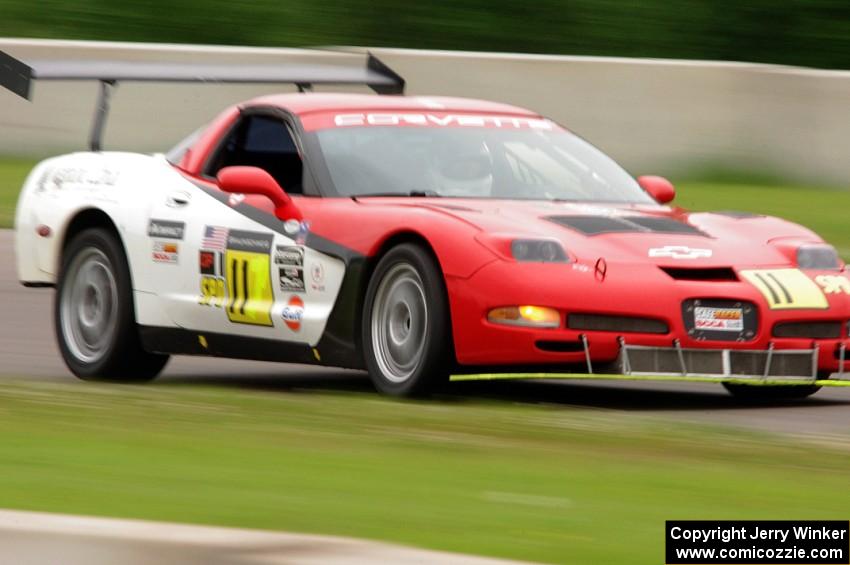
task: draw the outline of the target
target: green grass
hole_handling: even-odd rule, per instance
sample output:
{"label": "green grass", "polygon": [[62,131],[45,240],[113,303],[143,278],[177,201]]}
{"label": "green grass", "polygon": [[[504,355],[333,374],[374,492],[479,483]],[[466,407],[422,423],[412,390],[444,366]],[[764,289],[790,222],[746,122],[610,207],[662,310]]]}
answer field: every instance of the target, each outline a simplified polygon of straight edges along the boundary
{"label": "green grass", "polygon": [[0,228],[8,228],[12,227],[18,194],[26,177],[35,164],[33,160],[21,159],[2,158],[0,161]]}
{"label": "green grass", "polygon": [[0,507],[203,523],[374,538],[430,548],[547,562],[592,563],[662,563],[664,519],[846,519],[850,502],[848,453],[753,433],[667,422],[640,414],[454,399],[421,403],[386,400],[371,394],[286,390],[257,390],[164,383],[138,387],[67,383],[3,381],[0,398]]}
{"label": "green grass", "polygon": [[850,207],[850,191],[834,188],[794,186],[777,186],[737,183],[727,183],[723,184],[689,182],[677,184],[676,205],[695,210],[729,210],[748,211],[777,216],[803,225],[813,230],[834,246],[845,260],[850,261],[850,232],[848,228],[847,211]]}

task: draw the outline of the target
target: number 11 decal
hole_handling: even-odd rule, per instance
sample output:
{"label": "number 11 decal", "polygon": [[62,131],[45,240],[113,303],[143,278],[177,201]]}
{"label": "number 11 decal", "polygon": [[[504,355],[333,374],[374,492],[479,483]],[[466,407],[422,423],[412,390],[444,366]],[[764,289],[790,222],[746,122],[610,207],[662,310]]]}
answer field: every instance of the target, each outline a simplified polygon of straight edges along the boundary
{"label": "number 11 decal", "polygon": [[229,230],[225,253],[225,271],[227,294],[227,303],[226,312],[230,322],[266,326],[273,326],[271,314],[274,299],[273,294],[271,276],[270,253],[273,239],[273,235],[247,231]]}

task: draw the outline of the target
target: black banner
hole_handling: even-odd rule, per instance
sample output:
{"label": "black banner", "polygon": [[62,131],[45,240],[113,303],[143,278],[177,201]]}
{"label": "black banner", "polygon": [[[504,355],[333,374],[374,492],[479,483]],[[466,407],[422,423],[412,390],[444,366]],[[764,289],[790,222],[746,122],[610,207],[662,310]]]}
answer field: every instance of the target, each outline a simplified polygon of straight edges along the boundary
{"label": "black banner", "polygon": [[846,521],[667,521],[665,534],[666,544],[666,565],[730,564],[798,564],[825,565],[850,563],[850,522]]}

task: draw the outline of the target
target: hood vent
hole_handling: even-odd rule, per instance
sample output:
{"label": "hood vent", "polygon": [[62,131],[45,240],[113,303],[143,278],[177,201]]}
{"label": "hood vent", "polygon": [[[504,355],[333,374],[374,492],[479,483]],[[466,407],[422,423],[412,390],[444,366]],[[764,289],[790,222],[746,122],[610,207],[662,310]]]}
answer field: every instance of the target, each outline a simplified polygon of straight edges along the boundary
{"label": "hood vent", "polygon": [[690,224],[663,217],[634,216],[630,217],[582,216],[550,216],[545,219],[590,236],[608,233],[660,233],[705,236],[705,234]]}
{"label": "hood vent", "polygon": [[735,282],[739,280],[734,270],[728,267],[706,268],[689,268],[667,267],[660,267],[667,275],[676,280],[707,282]]}

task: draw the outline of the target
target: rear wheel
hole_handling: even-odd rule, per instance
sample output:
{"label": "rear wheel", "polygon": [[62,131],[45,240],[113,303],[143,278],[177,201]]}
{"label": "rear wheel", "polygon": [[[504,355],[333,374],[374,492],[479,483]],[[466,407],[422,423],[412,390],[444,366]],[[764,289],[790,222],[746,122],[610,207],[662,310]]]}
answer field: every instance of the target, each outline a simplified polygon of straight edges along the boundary
{"label": "rear wheel", "polygon": [[86,230],[75,236],[65,250],[54,302],[55,329],[61,354],[68,368],[81,379],[126,382],[150,380],[157,376],[168,360],[168,356],[150,353],[143,350],[135,321],[132,291],[129,270],[122,246],[110,231],[99,228]]}
{"label": "rear wheel", "polygon": [[[733,395],[739,398],[754,401],[789,400],[805,398],[814,394],[820,390],[822,386],[814,385],[775,385],[765,386],[741,384],[729,383],[723,383],[723,386]],[[828,379],[831,374],[827,372],[818,372],[818,380]]]}
{"label": "rear wheel", "polygon": [[380,392],[398,396],[410,396],[426,394],[447,381],[453,362],[453,351],[448,304],[444,281],[440,270],[430,253],[418,245],[402,244],[392,249],[380,260],[370,281],[365,300],[362,322],[365,361],[373,382]]}

